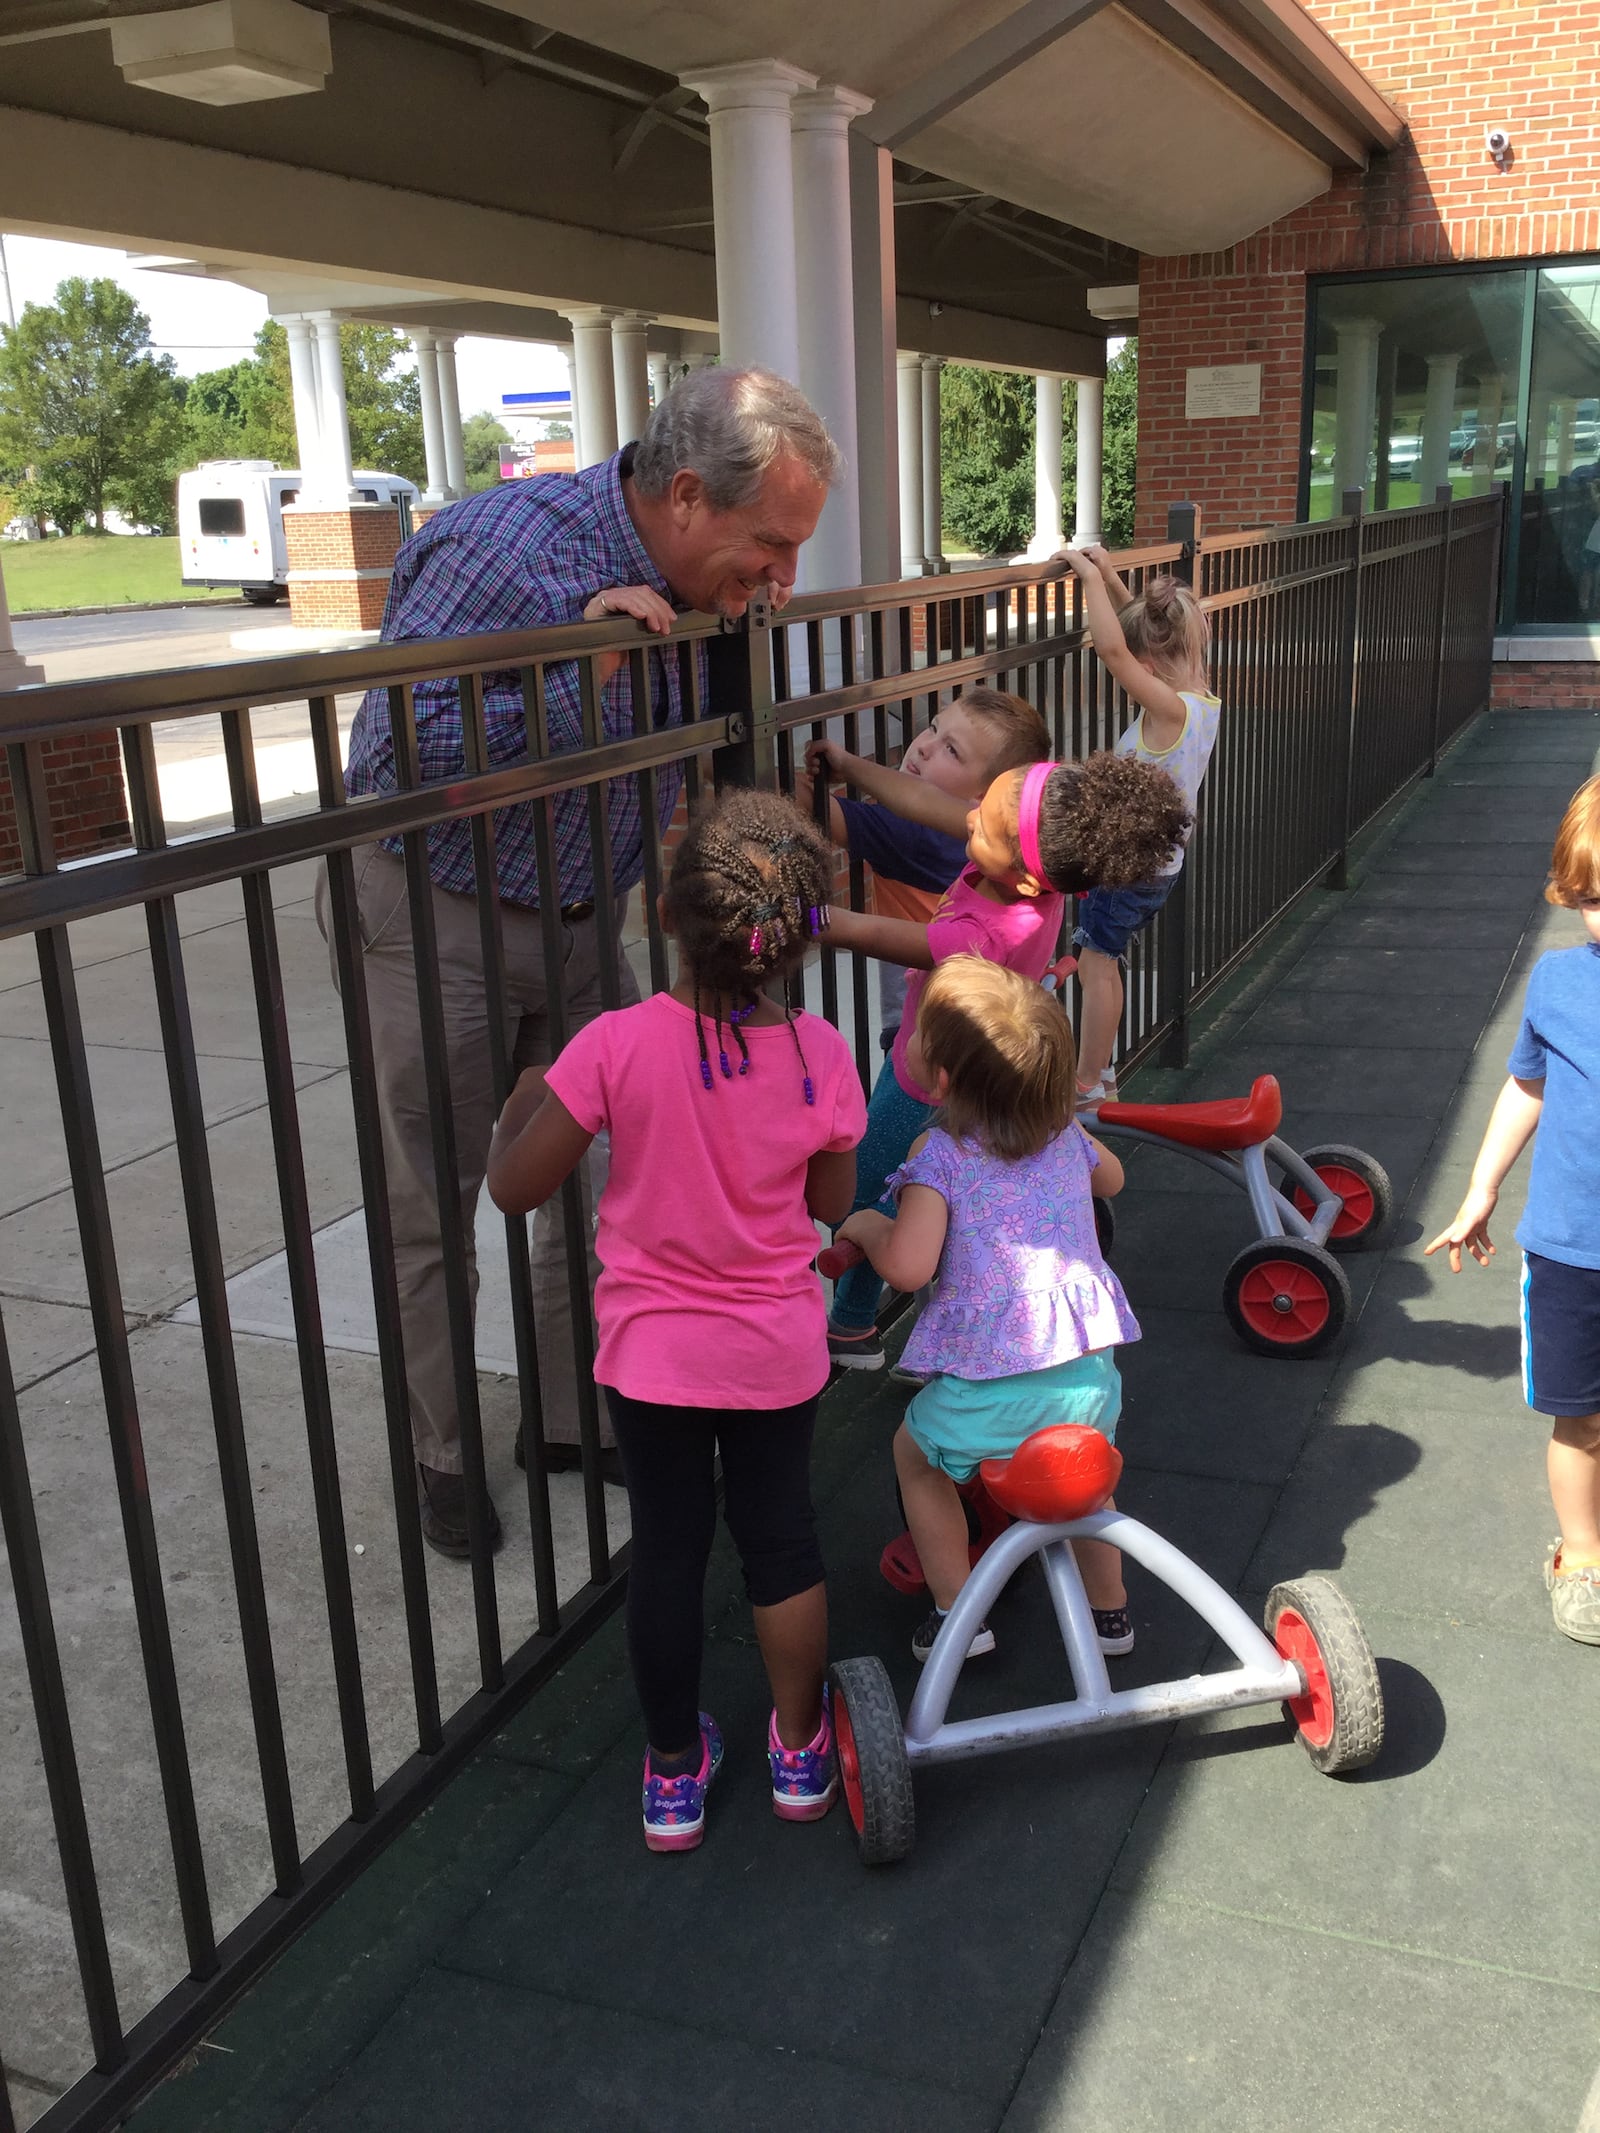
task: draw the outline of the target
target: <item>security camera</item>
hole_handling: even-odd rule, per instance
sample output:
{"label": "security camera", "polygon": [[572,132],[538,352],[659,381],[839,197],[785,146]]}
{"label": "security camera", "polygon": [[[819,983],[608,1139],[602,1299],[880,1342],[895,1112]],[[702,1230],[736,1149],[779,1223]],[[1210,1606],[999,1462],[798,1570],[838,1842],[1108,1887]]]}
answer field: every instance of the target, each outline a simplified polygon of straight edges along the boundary
{"label": "security camera", "polygon": [[1487,151],[1497,166],[1503,169],[1511,149],[1511,138],[1508,130],[1502,127],[1488,127],[1485,132],[1485,140]]}
{"label": "security camera", "polygon": [[945,308],[941,301],[930,301],[928,307],[930,317],[938,317],[942,315]]}

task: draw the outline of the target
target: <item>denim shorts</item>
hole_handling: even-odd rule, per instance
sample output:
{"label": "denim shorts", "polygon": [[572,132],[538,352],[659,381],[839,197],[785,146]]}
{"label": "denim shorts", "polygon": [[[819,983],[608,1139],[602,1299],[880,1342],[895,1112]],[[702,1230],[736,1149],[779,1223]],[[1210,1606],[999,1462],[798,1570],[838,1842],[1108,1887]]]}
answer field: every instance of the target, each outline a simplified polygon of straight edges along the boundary
{"label": "denim shorts", "polygon": [[931,1464],[959,1483],[969,1480],[982,1459],[1008,1457],[1027,1436],[1056,1423],[1094,1426],[1113,1443],[1122,1400],[1121,1381],[1112,1350],[1107,1349],[1038,1371],[982,1380],[938,1374],[911,1401],[905,1416],[906,1430]]}
{"label": "denim shorts", "polygon": [[1079,903],[1073,939],[1074,947],[1088,946],[1117,961],[1124,960],[1131,937],[1152,920],[1166,902],[1176,875],[1120,889],[1094,888]]}

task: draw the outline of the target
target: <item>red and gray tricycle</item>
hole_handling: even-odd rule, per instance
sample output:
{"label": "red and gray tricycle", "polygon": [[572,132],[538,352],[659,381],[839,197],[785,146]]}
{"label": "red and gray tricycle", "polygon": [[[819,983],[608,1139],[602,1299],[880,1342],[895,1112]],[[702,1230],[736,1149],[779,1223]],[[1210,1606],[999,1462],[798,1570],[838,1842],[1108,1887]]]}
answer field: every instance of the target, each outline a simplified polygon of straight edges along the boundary
{"label": "red and gray tricycle", "polygon": [[1278,1135],[1283,1103],[1276,1077],[1262,1075],[1245,1098],[1166,1104],[1108,1101],[1079,1115],[1088,1130],[1103,1138],[1180,1152],[1242,1187],[1248,1198],[1258,1234],[1235,1255],[1223,1277],[1222,1302],[1229,1321],[1245,1343],[1263,1354],[1294,1359],[1314,1355],[1337,1337],[1353,1308],[1349,1282],[1335,1254],[1369,1247],[1387,1224],[1393,1208],[1391,1184],[1380,1162],[1358,1148],[1340,1144],[1318,1145],[1299,1153]]}
{"label": "red and gray tricycle", "polygon": [[[1371,1763],[1383,1743],[1383,1701],[1376,1664],[1352,1608],[1332,1580],[1314,1575],[1276,1586],[1266,1600],[1264,1634],[1222,1588],[1195,1563],[1136,1519],[1105,1508],[1121,1470],[1120,1454],[1094,1429],[1056,1424],[1027,1439],[1008,1460],[984,1461],[980,1471],[990,1497],[1017,1521],[995,1536],[951,1609],[927,1662],[903,1725],[888,1669],[875,1657],[841,1660],[830,1671],[832,1710],[842,1787],[862,1860],[875,1867],[905,1858],[915,1840],[914,1777],[931,1765],[1084,1735],[1264,1704],[1283,1703],[1315,1768],[1334,1776]],[[1192,1606],[1234,1655],[1236,1666],[1152,1685],[1113,1690],[1071,1544],[1078,1537],[1113,1543]],[[1012,1578],[1034,1555],[1040,1558],[1076,1693],[1063,1701],[952,1722],[947,1713],[972,1637]]]}

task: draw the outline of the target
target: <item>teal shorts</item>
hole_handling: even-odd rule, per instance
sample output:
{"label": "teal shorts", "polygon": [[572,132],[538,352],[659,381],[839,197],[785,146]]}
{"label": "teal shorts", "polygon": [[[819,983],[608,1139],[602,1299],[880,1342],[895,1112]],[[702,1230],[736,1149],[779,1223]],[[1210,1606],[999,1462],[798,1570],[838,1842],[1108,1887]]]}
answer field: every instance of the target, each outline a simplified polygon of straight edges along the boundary
{"label": "teal shorts", "polygon": [[973,1380],[947,1375],[934,1376],[916,1395],[904,1415],[907,1431],[929,1462],[959,1483],[969,1480],[982,1459],[1008,1457],[1027,1436],[1057,1423],[1091,1425],[1113,1443],[1122,1402],[1120,1375],[1110,1349],[1041,1370],[986,1380]]}

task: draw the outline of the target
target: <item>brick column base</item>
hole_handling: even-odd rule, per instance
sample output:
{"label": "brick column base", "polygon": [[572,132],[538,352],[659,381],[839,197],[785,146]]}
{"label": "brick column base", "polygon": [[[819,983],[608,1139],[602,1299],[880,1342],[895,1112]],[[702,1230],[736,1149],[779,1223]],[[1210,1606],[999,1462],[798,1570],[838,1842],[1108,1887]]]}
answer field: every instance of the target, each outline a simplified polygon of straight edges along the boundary
{"label": "brick column base", "polygon": [[[130,833],[118,735],[113,731],[47,741],[43,747],[45,790],[58,858],[78,858],[128,845]],[[22,851],[16,808],[5,755],[0,750],[0,876],[21,871]]]}
{"label": "brick column base", "polygon": [[1534,710],[1562,708],[1600,710],[1600,661],[1496,661],[1492,668],[1491,709]]}
{"label": "brick column base", "polygon": [[376,630],[380,625],[399,539],[399,514],[392,504],[356,504],[332,509],[313,504],[286,506],[283,515],[288,564],[287,578],[292,619],[297,628]]}

